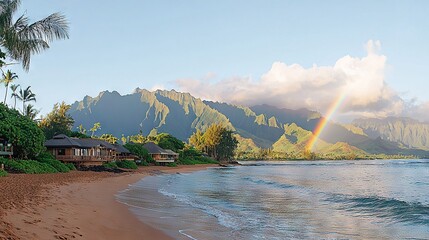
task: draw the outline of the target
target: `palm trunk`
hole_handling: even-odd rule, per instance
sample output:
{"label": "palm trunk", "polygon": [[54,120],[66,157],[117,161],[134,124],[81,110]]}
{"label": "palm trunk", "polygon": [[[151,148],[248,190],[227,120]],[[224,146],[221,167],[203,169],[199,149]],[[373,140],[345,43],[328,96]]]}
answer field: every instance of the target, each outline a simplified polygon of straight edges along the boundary
{"label": "palm trunk", "polygon": [[14,109],[16,109],[16,95],[14,98]]}
{"label": "palm trunk", "polygon": [[25,101],[23,101],[23,111],[22,112],[24,116],[26,115],[25,112]]}
{"label": "palm trunk", "polygon": [[8,90],[8,85],[6,85],[6,90],[4,99],[4,103],[6,106],[6,101]]}

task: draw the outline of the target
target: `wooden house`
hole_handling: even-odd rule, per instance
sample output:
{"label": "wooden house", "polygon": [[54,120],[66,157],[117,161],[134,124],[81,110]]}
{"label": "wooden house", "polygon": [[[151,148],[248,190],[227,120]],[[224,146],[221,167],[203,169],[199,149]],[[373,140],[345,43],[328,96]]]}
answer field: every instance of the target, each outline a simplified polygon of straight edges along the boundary
{"label": "wooden house", "polygon": [[87,139],[73,138],[67,136],[63,134],[60,134],[45,142],[45,145],[50,152],[59,160],[65,162],[71,162],[80,165],[101,165],[102,163],[117,160],[123,160],[130,152],[124,148],[113,145],[103,140],[88,138]]}
{"label": "wooden house", "polygon": [[162,164],[171,163],[175,162],[175,160],[177,160],[179,156],[179,154],[174,152],[174,151],[167,149],[167,150],[160,147],[154,143],[153,142],[149,142],[143,145],[143,147],[147,149],[149,154],[150,154],[155,161]]}

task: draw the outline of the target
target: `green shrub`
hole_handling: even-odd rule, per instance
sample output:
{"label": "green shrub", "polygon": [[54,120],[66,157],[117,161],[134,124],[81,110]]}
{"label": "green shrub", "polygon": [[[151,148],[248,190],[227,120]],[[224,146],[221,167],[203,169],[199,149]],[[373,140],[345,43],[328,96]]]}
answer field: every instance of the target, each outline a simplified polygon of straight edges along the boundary
{"label": "green shrub", "polygon": [[202,156],[197,156],[189,157],[191,156],[187,156],[185,157],[179,157],[177,163],[182,165],[186,165],[205,164],[218,164],[219,162],[210,158]]}
{"label": "green shrub", "polygon": [[65,163],[65,164],[68,168],[71,172],[72,171],[76,170],[76,168],[74,164],[72,163]]}
{"label": "green shrub", "polygon": [[129,150],[132,154],[138,156],[141,160],[145,160],[146,162],[151,163],[155,162],[152,157],[148,152],[146,148],[143,147],[143,144],[132,143],[128,143],[124,145],[125,148]]}
{"label": "green shrub", "polygon": [[5,168],[8,172],[17,173],[35,174],[48,173],[55,173],[59,172],[52,166],[46,163],[36,161],[32,160],[16,160],[4,159],[0,159],[0,164],[3,163],[5,167]]}
{"label": "green shrub", "polygon": [[122,160],[124,161],[120,161],[116,162],[116,163],[119,168],[132,169],[136,169],[138,168],[137,164],[133,161],[127,160]]}
{"label": "green shrub", "polygon": [[106,168],[111,169],[115,169],[119,167],[117,166],[116,162],[105,162],[107,163],[103,163],[103,166]]}
{"label": "green shrub", "polygon": [[16,110],[10,109],[4,105],[0,103],[0,136],[9,140],[9,143],[13,144],[14,150],[14,155],[20,158],[28,159],[29,158],[33,158],[37,156],[44,151],[45,147],[44,148],[45,137],[42,130],[38,127],[36,123],[29,118],[30,117],[23,116]]}
{"label": "green shrub", "polygon": [[36,160],[42,163],[45,163],[50,165],[55,168],[58,172],[66,173],[70,171],[70,169],[63,163],[58,160],[56,160],[54,156],[49,152],[45,151],[46,152],[43,152],[37,156]]}
{"label": "green shrub", "polygon": [[0,177],[4,177],[7,176],[8,173],[4,170],[0,169]]}
{"label": "green shrub", "polygon": [[66,165],[58,160],[52,159],[40,159],[39,162],[48,164],[55,168],[58,172],[65,173],[69,172],[70,170]]}
{"label": "green shrub", "polygon": [[172,163],[168,163],[168,165],[166,166],[171,167],[177,167],[177,164],[173,162]]}
{"label": "green shrub", "polygon": [[148,162],[144,160],[140,160],[140,162],[137,162],[137,165],[142,166],[149,166],[149,163]]}

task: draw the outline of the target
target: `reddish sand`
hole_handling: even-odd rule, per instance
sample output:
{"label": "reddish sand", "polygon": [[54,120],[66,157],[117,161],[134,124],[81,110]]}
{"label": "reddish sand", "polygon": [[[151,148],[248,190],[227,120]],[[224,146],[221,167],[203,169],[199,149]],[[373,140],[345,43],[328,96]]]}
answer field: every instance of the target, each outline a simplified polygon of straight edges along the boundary
{"label": "reddish sand", "polygon": [[116,201],[115,194],[122,189],[146,176],[162,173],[171,173],[202,170],[211,165],[199,165],[197,166],[183,166],[171,168],[167,167],[144,167],[135,172],[116,174],[112,173],[86,172],[76,171],[64,174],[46,174],[36,175],[12,174],[7,177],[0,178],[0,239],[142,239],[172,239],[160,230],[151,227],[141,222],[130,212],[126,206]]}

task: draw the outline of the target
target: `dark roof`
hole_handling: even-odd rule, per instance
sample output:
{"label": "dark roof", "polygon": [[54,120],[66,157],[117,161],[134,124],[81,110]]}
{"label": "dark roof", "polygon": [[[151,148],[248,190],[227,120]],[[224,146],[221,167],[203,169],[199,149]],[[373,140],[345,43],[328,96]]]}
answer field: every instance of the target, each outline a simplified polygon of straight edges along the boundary
{"label": "dark roof", "polygon": [[109,143],[103,140],[97,139],[85,138],[87,139],[72,138],[62,134],[54,136],[52,139],[46,141],[45,144],[46,147],[71,147],[86,148],[90,148],[94,147],[101,146],[105,147],[109,149],[116,149],[116,147]]}
{"label": "dark roof", "polygon": [[143,145],[143,147],[147,149],[150,154],[168,154],[163,150],[165,149],[163,149],[154,143],[153,142],[149,142]]}
{"label": "dark roof", "polygon": [[79,142],[76,141],[76,139],[71,138],[63,134],[62,134],[54,136],[52,139],[46,141],[45,144],[46,147],[82,147]]}
{"label": "dark roof", "polygon": [[122,145],[118,144],[115,144],[114,146],[117,152],[122,153],[130,153],[130,151]]}
{"label": "dark roof", "polygon": [[110,149],[116,149],[116,147],[108,142],[103,140],[90,138],[84,138],[80,139],[76,139],[81,145],[84,148],[90,148],[100,146]]}
{"label": "dark roof", "polygon": [[166,149],[164,150],[167,154],[172,155],[179,155],[179,154],[169,149]]}

